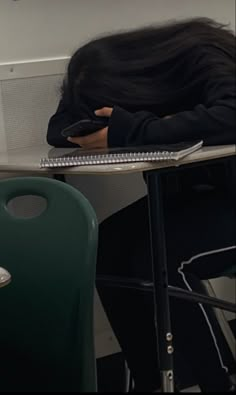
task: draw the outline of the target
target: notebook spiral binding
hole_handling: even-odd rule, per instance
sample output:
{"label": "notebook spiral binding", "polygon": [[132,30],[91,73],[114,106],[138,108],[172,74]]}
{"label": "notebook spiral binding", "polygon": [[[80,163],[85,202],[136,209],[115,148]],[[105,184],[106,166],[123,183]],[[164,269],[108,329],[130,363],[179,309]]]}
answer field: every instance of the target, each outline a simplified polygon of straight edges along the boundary
{"label": "notebook spiral binding", "polygon": [[78,156],[54,158],[45,158],[41,159],[40,164],[40,168],[64,167],[73,166],[92,165],[115,164],[123,163],[142,162],[168,161],[175,159],[174,152],[162,151],[164,152],[151,152],[143,153],[145,152],[131,153],[107,154],[98,155]]}

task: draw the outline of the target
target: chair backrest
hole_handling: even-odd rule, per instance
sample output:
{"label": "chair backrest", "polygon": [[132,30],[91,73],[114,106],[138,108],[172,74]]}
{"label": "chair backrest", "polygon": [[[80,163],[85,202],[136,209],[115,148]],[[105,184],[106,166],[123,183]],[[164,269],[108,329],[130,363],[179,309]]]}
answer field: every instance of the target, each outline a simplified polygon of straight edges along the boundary
{"label": "chair backrest", "polygon": [[[22,392],[26,391],[41,392],[96,392],[96,387],[93,323],[93,304],[95,277],[97,238],[97,219],[92,207],[82,194],[69,185],[47,178],[28,177],[0,181],[0,264],[12,275],[12,283],[0,290],[0,391]],[[8,212],[7,204],[12,198],[29,194],[44,197],[47,201],[47,207],[41,215],[33,218],[17,218]]]}

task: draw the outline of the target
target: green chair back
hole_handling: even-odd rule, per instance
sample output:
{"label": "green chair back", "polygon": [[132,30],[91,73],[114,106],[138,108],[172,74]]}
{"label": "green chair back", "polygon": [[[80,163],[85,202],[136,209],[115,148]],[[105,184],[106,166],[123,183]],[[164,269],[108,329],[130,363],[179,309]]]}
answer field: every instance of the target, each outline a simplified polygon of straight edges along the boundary
{"label": "green chair back", "polygon": [[[67,184],[47,178],[27,177],[0,181],[0,266],[4,267],[12,276],[12,282],[7,286],[0,289],[0,392],[96,392],[96,378],[93,324],[93,310],[97,241],[97,218],[91,206],[81,193]],[[24,195],[37,195],[46,199],[47,207],[42,214],[33,218],[18,218],[9,213],[7,205],[12,198]]]}

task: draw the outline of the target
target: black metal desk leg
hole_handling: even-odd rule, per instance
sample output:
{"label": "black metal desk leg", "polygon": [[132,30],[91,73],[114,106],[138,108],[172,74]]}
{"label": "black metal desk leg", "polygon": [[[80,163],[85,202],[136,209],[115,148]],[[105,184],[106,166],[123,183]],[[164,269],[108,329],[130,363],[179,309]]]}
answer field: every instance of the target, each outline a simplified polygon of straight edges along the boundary
{"label": "black metal desk leg", "polygon": [[62,182],[66,182],[65,175],[63,174],[54,174],[53,177],[54,179]]}
{"label": "black metal desk leg", "polygon": [[163,206],[162,197],[162,176],[160,171],[147,172],[147,179],[149,206],[149,215],[151,242],[154,293],[155,322],[157,338],[157,349],[160,367],[163,392],[174,392],[173,358],[172,334],[171,329],[170,314],[169,305],[168,286],[167,261],[164,224]]}

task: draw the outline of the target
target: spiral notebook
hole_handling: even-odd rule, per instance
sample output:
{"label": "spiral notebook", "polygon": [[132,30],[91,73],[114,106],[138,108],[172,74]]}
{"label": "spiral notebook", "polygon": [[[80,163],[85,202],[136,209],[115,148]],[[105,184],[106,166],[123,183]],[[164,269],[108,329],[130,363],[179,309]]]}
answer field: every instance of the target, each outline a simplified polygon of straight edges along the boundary
{"label": "spiral notebook", "polygon": [[195,143],[182,143],[167,145],[157,145],[122,148],[91,150],[78,149],[67,154],[57,156],[57,149],[54,150],[48,158],[42,158],[40,162],[40,168],[49,168],[66,167],[90,165],[117,164],[123,163],[140,162],[176,161],[177,161],[202,147],[203,143],[202,141]]}

